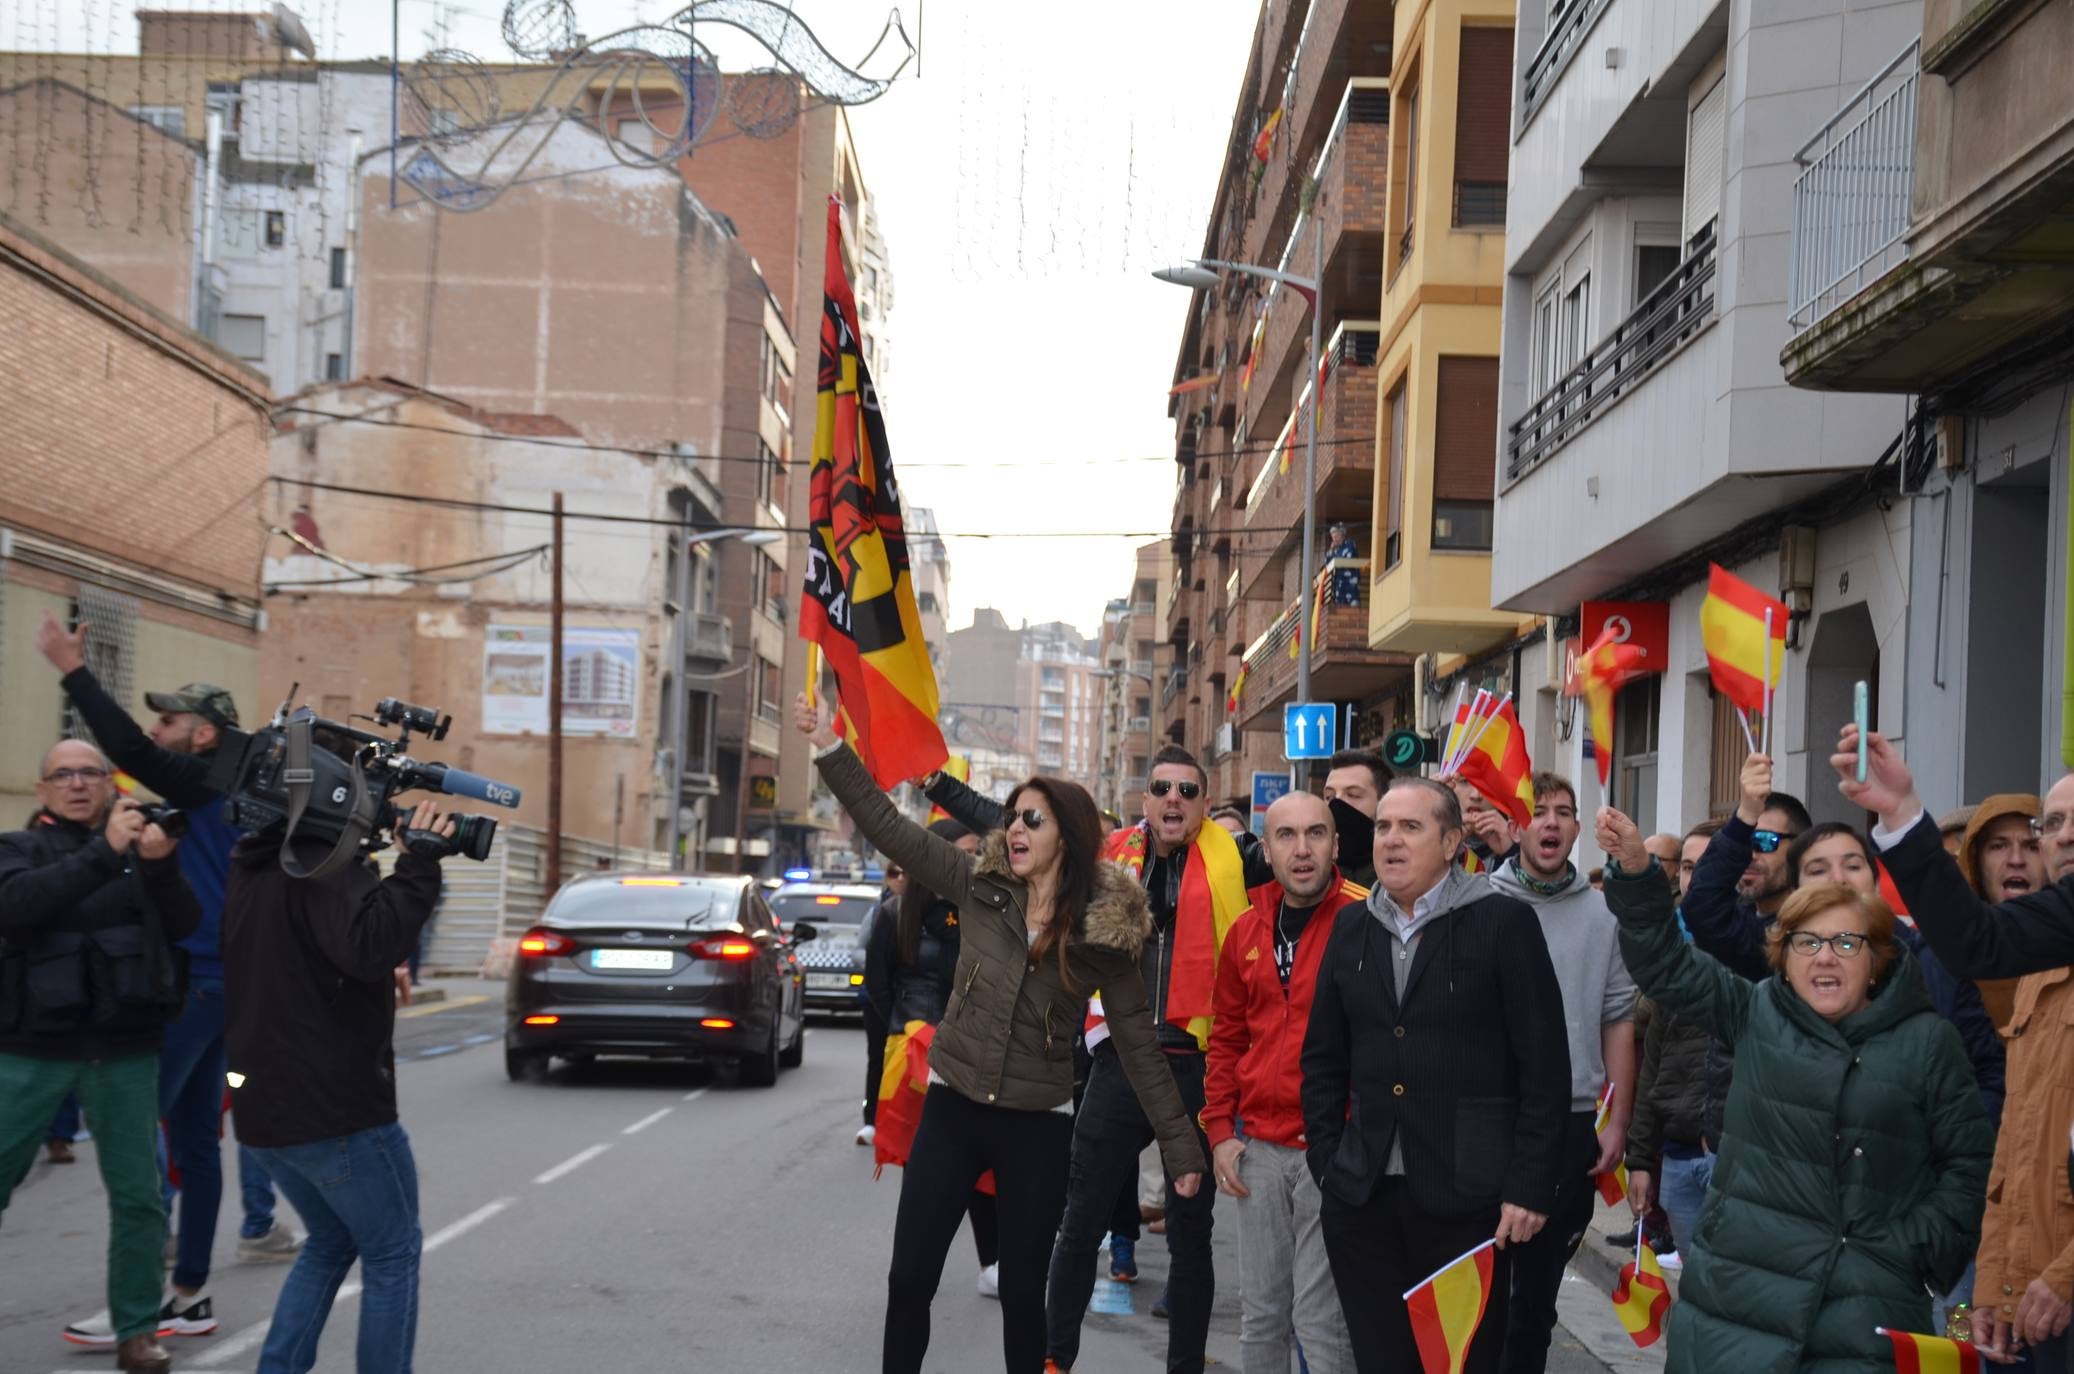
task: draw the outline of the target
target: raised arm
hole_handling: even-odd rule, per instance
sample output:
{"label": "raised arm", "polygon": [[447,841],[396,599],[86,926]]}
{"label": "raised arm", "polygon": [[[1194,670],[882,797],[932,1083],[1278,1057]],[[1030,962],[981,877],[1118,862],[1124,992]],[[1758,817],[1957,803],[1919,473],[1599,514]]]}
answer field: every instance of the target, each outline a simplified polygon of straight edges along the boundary
{"label": "raised arm", "polygon": [[1006,826],[1005,808],[998,802],[980,793],[965,782],[939,770],[925,781],[921,790],[929,800],[970,831],[981,836]]}
{"label": "raised arm", "polygon": [[1621,948],[1626,965],[1642,992],[1663,1008],[1685,1016],[1732,1044],[1745,1028],[1755,984],[1680,938],[1674,918],[1679,906],[1670,879],[1641,847],[1641,838],[1632,821],[1610,808],[1600,809],[1599,842],[1609,857],[1605,878],[1605,897],[1621,928]]}
{"label": "raised arm", "polygon": [[35,637],[38,648],[62,675],[61,683],[102,750],[116,766],[177,807],[196,808],[214,800],[217,794],[206,786],[211,769],[208,757],[173,753],[154,744],[125,709],[110,697],[85,665],[84,645],[89,629],[83,624],[68,634],[47,611]]}
{"label": "raised arm", "polygon": [[823,708],[810,707],[802,693],[795,703],[795,724],[817,748],[815,763],[829,787],[865,837],[883,853],[896,860],[927,887],[948,900],[961,904],[969,897],[975,858],[903,816],[879,787],[856,753],[834,733]]}

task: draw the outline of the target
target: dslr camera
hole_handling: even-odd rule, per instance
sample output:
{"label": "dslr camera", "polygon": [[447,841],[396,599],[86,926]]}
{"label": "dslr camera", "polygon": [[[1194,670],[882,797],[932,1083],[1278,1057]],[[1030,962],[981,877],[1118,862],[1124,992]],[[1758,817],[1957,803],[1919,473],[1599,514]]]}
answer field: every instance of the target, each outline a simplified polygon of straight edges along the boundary
{"label": "dslr camera", "polygon": [[[293,878],[319,878],[385,846],[385,836],[411,809],[394,798],[411,789],[468,797],[510,809],[520,805],[519,788],[436,762],[413,759],[407,752],[414,731],[435,743],[445,738],[452,720],[437,710],[386,697],[376,704],[372,717],[350,717],[396,733],[393,737],[315,716],[306,706],[291,709],[298,683],[268,726],[249,733],[227,728],[215,754],[210,786],[229,799],[231,823],[256,833],[282,829],[281,866]],[[488,857],[498,822],[487,816],[455,814],[453,836],[406,829],[403,843],[414,852],[435,856],[458,854],[480,862]],[[313,843],[331,846],[323,861],[305,868],[295,846]]]}

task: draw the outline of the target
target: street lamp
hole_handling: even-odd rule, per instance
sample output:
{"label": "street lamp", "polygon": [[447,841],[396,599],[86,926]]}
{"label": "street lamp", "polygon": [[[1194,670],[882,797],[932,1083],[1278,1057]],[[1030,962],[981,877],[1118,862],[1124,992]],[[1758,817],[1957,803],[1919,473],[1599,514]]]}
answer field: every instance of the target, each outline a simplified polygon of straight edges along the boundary
{"label": "street lamp", "polygon": [[[668,846],[674,865],[683,839],[683,787],[687,766],[685,743],[688,735],[687,629],[691,608],[691,548],[732,539],[753,547],[776,543],[784,536],[778,530],[726,527],[692,532],[684,537],[680,549],[674,594],[678,610],[673,630],[670,662],[676,687],[670,707],[673,728],[670,765],[666,772],[671,786],[668,807]],[[753,713],[753,675],[745,704],[742,789],[746,790],[748,713]],[[738,812],[747,799],[738,794]],[[748,652],[753,667],[753,643]]]}
{"label": "street lamp", "polygon": [[[1159,280],[1197,290],[1215,289],[1221,282],[1220,272],[1235,272],[1277,282],[1303,296],[1311,310],[1311,401],[1304,470],[1304,511],[1296,633],[1302,635],[1304,599],[1311,596],[1316,564],[1315,531],[1316,446],[1322,397],[1316,370],[1322,351],[1321,289],[1323,266],[1322,222],[1312,212],[1315,276],[1305,277],[1270,268],[1215,259],[1197,259],[1188,264],[1156,270],[1152,275]],[[1304,643],[1298,655],[1297,701],[1304,704],[1310,701],[1310,659],[1313,646]]]}

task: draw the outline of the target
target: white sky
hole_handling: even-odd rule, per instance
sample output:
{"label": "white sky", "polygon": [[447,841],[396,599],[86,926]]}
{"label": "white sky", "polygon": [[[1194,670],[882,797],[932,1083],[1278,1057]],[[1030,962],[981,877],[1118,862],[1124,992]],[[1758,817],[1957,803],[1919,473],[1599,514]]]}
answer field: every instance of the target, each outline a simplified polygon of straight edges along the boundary
{"label": "white sky", "polygon": [[[922,46],[921,75],[851,115],[865,178],[877,200],[896,277],[887,396],[888,435],[907,504],[934,508],[951,547],[953,625],[967,624],[976,605],[995,605],[1012,620],[1065,620],[1092,632],[1108,599],[1129,593],[1135,546],[1168,530],[1176,481],[1166,395],[1189,294],[1150,279],[1151,269],[1198,253],[1259,0],[1061,0],[1039,7],[1006,0],[908,0],[902,15]],[[131,6],[112,0],[19,0],[22,46],[134,52]],[[439,44],[491,61],[507,58],[496,0],[458,6],[403,0],[401,45],[406,61]],[[391,50],[388,5],[369,0],[302,0],[296,7],[326,60],[386,55]],[[856,61],[877,37],[888,10],[875,0],[796,0],[796,10],[841,61]],[[595,36],[674,13],[674,4],[575,0],[580,30]],[[728,29],[708,24],[697,32],[729,70],[770,64],[761,47]],[[240,11],[264,8],[241,0],[188,0],[186,8]]]}

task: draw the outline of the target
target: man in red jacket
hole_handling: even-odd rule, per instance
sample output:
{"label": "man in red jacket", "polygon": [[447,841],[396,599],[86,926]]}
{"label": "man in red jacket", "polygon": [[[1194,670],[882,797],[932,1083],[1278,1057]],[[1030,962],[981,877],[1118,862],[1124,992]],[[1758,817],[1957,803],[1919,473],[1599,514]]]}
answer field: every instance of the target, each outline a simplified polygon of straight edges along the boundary
{"label": "man in red jacket", "polygon": [[1337,837],[1332,811],[1318,797],[1300,791],[1277,800],[1265,815],[1266,851],[1276,880],[1250,890],[1251,909],[1230,928],[1218,968],[1202,1124],[1212,1147],[1218,1189],[1238,1200],[1242,1275],[1241,1350],[1243,1374],[1280,1374],[1287,1369],[1292,1330],[1312,1374],[1349,1374],[1353,1367],[1346,1328],[1320,1229],[1320,1192],[1306,1164],[1300,1061],[1319,962],[1340,907],[1366,900],[1366,890],[1344,879],[1333,863]]}

